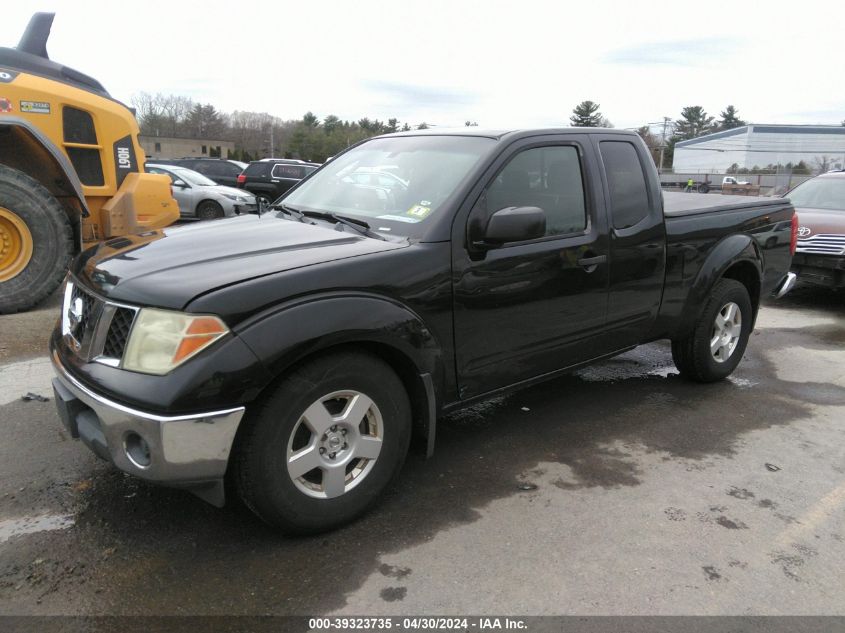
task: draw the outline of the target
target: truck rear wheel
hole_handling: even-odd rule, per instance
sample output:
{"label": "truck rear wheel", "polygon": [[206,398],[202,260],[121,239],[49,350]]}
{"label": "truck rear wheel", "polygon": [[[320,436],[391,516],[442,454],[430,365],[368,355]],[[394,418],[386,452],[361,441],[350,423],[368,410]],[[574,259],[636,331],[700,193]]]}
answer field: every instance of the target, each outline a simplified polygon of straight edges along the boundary
{"label": "truck rear wheel", "polygon": [[674,362],[683,377],[699,382],[714,382],[725,378],[733,372],[742,358],[750,335],[753,315],[751,303],[746,287],[736,280],[722,279],[715,284],[696,322],[694,329],[688,337],[672,341],[672,353]]}
{"label": "truck rear wheel", "polygon": [[267,523],[293,534],[315,533],[335,528],[356,518],[373,505],[399,472],[408,450],[411,428],[410,404],[403,384],[394,371],[383,361],[366,353],[340,352],[313,359],[285,377],[245,421],[233,455],[235,482],[245,504]]}
{"label": "truck rear wheel", "polygon": [[62,281],[74,251],[72,227],[63,208],[50,192],[37,181],[17,170],[0,165],[0,313],[11,313],[27,309],[40,302],[50,295]]}

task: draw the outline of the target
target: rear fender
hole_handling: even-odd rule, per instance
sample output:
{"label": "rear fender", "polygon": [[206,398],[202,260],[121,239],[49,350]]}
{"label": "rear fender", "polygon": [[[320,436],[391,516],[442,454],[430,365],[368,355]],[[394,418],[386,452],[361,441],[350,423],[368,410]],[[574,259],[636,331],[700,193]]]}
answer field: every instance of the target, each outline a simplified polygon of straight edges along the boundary
{"label": "rear fender", "polygon": [[[747,234],[733,234],[720,241],[711,251],[700,268],[696,277],[691,286],[683,309],[679,329],[674,336],[680,338],[691,333],[698,317],[705,304],[714,285],[723,278],[728,270],[737,265],[752,267],[756,276],[758,292],[760,287],[761,273],[761,257],[756,242]],[[756,307],[759,303],[759,297],[751,296],[752,305]],[[748,294],[753,295],[751,289]]]}

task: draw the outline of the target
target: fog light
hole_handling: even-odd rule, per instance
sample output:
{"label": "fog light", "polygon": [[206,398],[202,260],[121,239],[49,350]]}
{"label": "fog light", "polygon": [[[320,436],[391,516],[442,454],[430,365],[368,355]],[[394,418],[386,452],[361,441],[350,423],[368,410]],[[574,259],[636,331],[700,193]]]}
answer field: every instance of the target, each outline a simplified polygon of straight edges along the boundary
{"label": "fog light", "polygon": [[126,437],[124,442],[125,452],[130,462],[138,468],[145,469],[149,467],[151,463],[151,454],[149,445],[141,436],[131,431]]}

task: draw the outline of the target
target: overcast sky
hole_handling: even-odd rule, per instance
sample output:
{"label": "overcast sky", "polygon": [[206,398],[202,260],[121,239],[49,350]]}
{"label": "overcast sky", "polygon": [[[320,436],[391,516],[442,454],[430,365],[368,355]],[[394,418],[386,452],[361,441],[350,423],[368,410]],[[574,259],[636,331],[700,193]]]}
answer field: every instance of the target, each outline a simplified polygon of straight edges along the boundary
{"label": "overcast sky", "polygon": [[845,2],[773,2],[581,2],[418,0],[325,2],[318,0],[258,2],[177,1],[93,2],[85,0],[37,0],[31,3],[5,3],[0,24],[0,45],[15,46],[33,10],[57,12],[48,49],[51,58],[97,78],[117,98],[126,102],[138,91],[182,94],[225,110],[265,111],[284,118],[299,118],[309,109],[322,118],[331,113],[346,119],[396,117],[411,124],[462,125],[467,118],[487,127],[566,125],[575,104],[587,98],[600,103],[602,113],[618,127],[631,127],[678,115],[684,105],[701,105],[712,115],[734,103],[743,119],[769,123],[838,123],[845,118],[845,39]]}

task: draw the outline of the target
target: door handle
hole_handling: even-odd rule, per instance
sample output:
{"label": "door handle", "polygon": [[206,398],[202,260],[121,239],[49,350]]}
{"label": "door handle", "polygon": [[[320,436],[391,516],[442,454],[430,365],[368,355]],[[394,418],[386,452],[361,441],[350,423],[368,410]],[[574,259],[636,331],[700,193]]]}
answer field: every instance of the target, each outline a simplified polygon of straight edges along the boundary
{"label": "door handle", "polygon": [[578,259],[577,264],[583,268],[587,273],[591,273],[597,268],[599,264],[604,264],[607,260],[607,255],[601,255],[599,256],[587,257]]}

